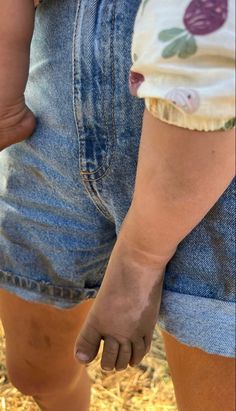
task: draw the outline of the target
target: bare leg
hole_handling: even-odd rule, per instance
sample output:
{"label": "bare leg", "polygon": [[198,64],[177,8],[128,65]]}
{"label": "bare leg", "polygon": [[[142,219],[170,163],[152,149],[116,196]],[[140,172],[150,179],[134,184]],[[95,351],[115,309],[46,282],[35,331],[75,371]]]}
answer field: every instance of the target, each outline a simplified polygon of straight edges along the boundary
{"label": "bare leg", "polygon": [[66,410],[71,411],[88,411],[90,403],[90,397],[91,383],[88,376],[87,372],[85,367],[78,376],[78,378],[71,387],[65,387],[59,391],[58,390],[54,393],[50,393],[45,395],[33,396],[35,401],[42,411],[62,411]]}
{"label": "bare leg", "polygon": [[90,381],[86,369],[74,359],[74,346],[76,338],[92,305],[93,300],[87,301],[69,310],[63,310],[47,305],[32,303],[27,302],[5,291],[0,290],[0,314],[6,337],[6,358],[9,377],[13,384],[24,394],[32,396],[43,411],[63,411],[67,409],[71,411],[88,411],[90,402]]}
{"label": "bare leg", "polygon": [[167,356],[174,385],[177,402],[179,411],[235,411],[235,359],[209,354],[199,349],[190,347],[186,345],[182,344],[168,333],[163,331],[162,333],[164,340]]}

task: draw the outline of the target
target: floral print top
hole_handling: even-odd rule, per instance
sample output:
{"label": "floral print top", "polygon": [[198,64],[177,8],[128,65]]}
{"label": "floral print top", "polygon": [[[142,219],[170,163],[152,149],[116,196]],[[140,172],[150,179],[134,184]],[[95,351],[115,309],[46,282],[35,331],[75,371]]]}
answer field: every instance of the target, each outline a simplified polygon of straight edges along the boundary
{"label": "floral print top", "polygon": [[133,64],[130,72],[129,81],[130,90],[133,95],[145,99],[147,109],[155,116],[163,121],[178,126],[194,130],[209,131],[233,128],[235,124],[235,52],[234,48],[235,40],[235,30],[234,26],[235,6],[234,0],[181,0],[177,1],[169,0],[142,0],[136,20],[134,30],[132,49]]}

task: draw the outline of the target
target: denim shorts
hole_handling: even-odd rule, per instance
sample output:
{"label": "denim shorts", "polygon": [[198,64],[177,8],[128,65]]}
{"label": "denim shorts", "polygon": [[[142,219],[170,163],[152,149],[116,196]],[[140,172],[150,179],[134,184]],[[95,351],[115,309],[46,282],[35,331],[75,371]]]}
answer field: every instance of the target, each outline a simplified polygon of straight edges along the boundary
{"label": "denim shorts", "polygon": [[[95,297],[101,284],[109,259],[123,220],[131,204],[135,179],[144,107],[143,101],[130,95],[128,88],[128,76],[131,65],[131,42],[134,23],[140,0],[45,0],[36,12],[35,32],[32,44],[30,75],[26,93],[26,101],[38,118],[37,130],[28,140],[4,150],[0,155],[0,286],[29,301],[47,303],[62,308],[69,308],[87,299]],[[207,352],[231,357],[235,355],[235,343],[234,214],[234,179],[222,196],[201,222],[179,245],[175,255],[167,266],[159,322],[160,326],[185,344],[200,348]]]}

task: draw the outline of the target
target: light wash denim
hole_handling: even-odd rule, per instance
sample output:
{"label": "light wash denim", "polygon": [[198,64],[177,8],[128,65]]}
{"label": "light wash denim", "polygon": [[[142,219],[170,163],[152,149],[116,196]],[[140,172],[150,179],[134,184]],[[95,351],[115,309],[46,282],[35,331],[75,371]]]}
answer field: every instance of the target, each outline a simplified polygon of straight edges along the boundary
{"label": "light wash denim", "polygon": [[[124,218],[131,204],[135,179],[144,107],[143,101],[131,96],[128,89],[128,76],[131,63],[130,49],[133,27],[140,0],[47,0],[37,9],[35,31],[32,46],[30,75],[26,95],[27,102],[38,118],[37,129],[30,139],[5,150],[0,155],[0,286],[29,301],[48,303],[63,308],[68,308],[86,299],[95,297],[101,284],[108,261]],[[235,209],[234,186],[234,180],[203,220],[180,244],[175,255],[167,266],[159,321],[160,325],[185,344],[198,347],[208,352],[231,357],[235,356],[235,343],[234,214]]]}

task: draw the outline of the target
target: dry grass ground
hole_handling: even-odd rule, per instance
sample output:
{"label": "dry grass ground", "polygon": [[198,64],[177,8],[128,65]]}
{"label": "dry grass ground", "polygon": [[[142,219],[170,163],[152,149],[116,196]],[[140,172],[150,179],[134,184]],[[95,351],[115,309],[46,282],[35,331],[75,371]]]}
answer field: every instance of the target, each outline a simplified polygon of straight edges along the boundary
{"label": "dry grass ground", "polygon": [[[172,384],[160,334],[157,327],[154,336],[152,350],[138,367],[129,369],[120,373],[108,373],[102,372],[99,366],[100,360],[100,354],[97,358],[88,368],[91,379],[93,383],[92,390],[92,394],[91,411],[177,411]],[[31,398],[22,396],[9,382],[6,374],[5,361],[5,344],[3,332],[0,324],[0,411],[40,411]]]}

